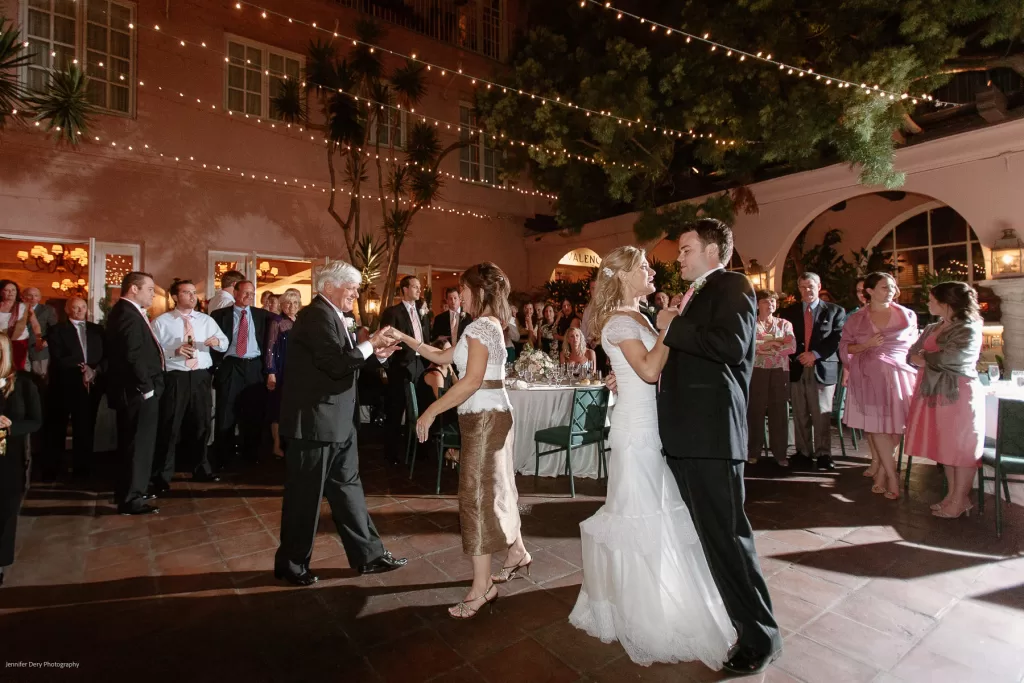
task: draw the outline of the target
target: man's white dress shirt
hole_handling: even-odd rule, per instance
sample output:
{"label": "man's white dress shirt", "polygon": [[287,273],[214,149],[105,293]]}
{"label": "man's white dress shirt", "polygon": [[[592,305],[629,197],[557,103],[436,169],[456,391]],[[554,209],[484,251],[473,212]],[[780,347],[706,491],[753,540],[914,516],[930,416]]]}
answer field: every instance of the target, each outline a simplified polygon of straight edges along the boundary
{"label": "man's white dress shirt", "polygon": [[[187,359],[183,356],[176,355],[177,349],[186,342],[184,318],[186,314],[176,309],[160,315],[151,325],[165,357],[166,371],[190,371],[186,364]],[[211,347],[205,346],[204,342],[211,337],[217,336],[218,344],[215,348],[220,352],[227,352],[229,344],[228,339],[219,326],[209,315],[196,311],[191,311],[188,315],[192,324],[194,345],[197,352],[194,357],[198,364],[195,370],[203,370],[212,367]]]}
{"label": "man's white dress shirt", "polygon": [[233,294],[218,288],[213,298],[210,301],[208,307],[208,312],[211,313],[216,310],[234,305],[235,300]]}

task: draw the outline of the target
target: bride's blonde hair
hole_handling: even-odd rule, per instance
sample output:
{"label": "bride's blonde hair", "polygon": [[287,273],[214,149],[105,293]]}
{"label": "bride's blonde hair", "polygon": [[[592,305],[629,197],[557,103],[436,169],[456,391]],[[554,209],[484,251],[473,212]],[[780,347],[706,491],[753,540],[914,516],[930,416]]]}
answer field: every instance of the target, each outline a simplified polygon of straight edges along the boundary
{"label": "bride's blonde hair", "polygon": [[645,257],[645,250],[632,246],[623,246],[614,250],[604,257],[598,270],[596,291],[590,305],[593,311],[590,320],[589,329],[585,331],[589,338],[599,340],[604,326],[608,320],[625,301],[625,286],[618,274],[622,272],[631,273],[640,267]]}

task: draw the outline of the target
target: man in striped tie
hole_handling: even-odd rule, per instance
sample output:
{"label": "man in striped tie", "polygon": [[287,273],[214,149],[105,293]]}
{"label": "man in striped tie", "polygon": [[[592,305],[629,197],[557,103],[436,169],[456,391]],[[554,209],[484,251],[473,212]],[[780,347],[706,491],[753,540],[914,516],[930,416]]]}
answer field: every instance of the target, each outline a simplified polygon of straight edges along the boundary
{"label": "man in striped tie", "polygon": [[152,325],[165,357],[164,390],[160,406],[160,417],[152,483],[153,490],[158,494],[168,491],[176,468],[175,457],[179,441],[184,444],[183,452],[192,458],[192,481],[219,481],[208,460],[207,450],[212,412],[212,393],[210,369],[212,365],[211,348],[222,353],[228,351],[228,339],[211,317],[195,310],[198,299],[195,284],[190,280],[175,280],[169,289],[176,308],[159,316]]}
{"label": "man in striped tie", "polygon": [[212,316],[228,340],[228,348],[225,353],[213,352],[214,371],[214,387],[216,391],[215,448],[220,467],[225,467],[234,461],[237,447],[235,433],[237,426],[242,455],[248,461],[258,464],[266,400],[262,351],[268,323],[268,312],[252,306],[255,296],[255,285],[250,281],[241,281],[234,288],[235,305],[215,311]]}

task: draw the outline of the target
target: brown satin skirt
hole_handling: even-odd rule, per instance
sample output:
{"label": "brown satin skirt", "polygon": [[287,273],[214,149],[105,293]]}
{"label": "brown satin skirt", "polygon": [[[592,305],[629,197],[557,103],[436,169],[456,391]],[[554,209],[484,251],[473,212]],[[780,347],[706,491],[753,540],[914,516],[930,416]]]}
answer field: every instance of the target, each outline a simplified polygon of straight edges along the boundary
{"label": "brown satin skirt", "polygon": [[465,553],[472,556],[503,552],[515,541],[520,531],[520,521],[513,465],[513,420],[511,412],[487,411],[478,413],[460,414],[461,446],[459,461],[459,510],[463,549]]}

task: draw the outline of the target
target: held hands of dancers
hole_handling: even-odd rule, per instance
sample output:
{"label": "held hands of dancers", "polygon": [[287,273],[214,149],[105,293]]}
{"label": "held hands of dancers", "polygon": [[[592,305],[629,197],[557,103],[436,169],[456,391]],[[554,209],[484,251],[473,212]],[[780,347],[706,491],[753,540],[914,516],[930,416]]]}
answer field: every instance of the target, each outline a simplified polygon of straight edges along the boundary
{"label": "held hands of dancers", "polygon": [[679,316],[679,311],[670,307],[661,310],[657,315],[656,326],[659,331],[663,331],[667,329],[675,318]]}
{"label": "held hands of dancers", "polygon": [[385,359],[391,356],[398,348],[399,336],[401,333],[389,326],[382,328],[372,335],[369,341],[374,351],[374,355],[381,359]]}

